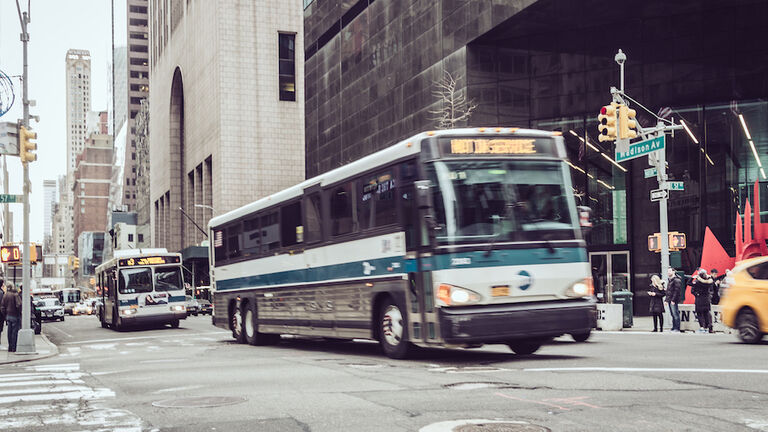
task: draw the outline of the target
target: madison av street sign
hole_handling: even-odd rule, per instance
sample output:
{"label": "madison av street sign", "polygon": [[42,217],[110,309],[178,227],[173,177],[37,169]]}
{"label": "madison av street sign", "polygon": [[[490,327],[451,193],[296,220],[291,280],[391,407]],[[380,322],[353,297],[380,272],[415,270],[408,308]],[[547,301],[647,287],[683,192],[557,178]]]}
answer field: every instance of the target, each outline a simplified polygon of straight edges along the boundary
{"label": "madison av street sign", "polygon": [[616,151],[615,155],[617,162],[627,161],[665,148],[665,138],[663,135],[654,138],[630,144],[628,151],[624,152]]}

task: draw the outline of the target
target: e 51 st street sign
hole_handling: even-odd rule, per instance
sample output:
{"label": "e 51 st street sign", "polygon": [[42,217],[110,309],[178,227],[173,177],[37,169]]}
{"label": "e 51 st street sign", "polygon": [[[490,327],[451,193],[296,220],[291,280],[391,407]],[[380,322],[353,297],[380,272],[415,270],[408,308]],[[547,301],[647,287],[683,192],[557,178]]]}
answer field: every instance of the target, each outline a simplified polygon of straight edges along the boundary
{"label": "e 51 st street sign", "polygon": [[665,136],[661,136],[630,144],[628,151],[624,152],[616,151],[615,156],[616,161],[619,162],[630,160],[665,148]]}

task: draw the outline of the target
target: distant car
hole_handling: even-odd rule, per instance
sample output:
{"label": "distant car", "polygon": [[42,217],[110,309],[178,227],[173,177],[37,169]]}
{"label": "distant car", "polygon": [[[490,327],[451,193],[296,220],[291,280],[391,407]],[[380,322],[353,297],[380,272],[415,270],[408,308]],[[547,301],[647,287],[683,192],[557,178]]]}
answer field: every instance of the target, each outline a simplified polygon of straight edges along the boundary
{"label": "distant car", "polygon": [[34,304],[35,308],[39,311],[41,320],[57,320],[64,321],[64,307],[57,298],[44,298],[37,300]]}
{"label": "distant car", "polygon": [[79,301],[81,302],[75,304],[72,310],[72,314],[75,315],[88,315],[92,314],[94,310],[91,305],[86,303],[82,301]]}
{"label": "distant car", "polygon": [[211,302],[207,300],[203,299],[199,299],[197,300],[199,307],[199,313],[211,315],[213,311],[213,307]]}
{"label": "distant car", "polygon": [[732,270],[730,275],[721,284],[722,295],[719,303],[722,313],[722,321],[726,326],[736,329],[739,337],[743,342],[752,344],[760,342],[768,330],[768,256],[743,261]]}
{"label": "distant car", "polygon": [[192,315],[197,316],[199,312],[200,308],[197,299],[192,298],[191,296],[187,296],[186,301],[186,310],[187,316]]}

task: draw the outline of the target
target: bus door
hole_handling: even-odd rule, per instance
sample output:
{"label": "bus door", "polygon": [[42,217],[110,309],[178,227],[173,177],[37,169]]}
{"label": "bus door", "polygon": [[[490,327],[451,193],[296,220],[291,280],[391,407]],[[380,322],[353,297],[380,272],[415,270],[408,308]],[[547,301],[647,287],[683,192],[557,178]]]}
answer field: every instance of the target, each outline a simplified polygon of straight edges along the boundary
{"label": "bus door", "polygon": [[104,274],[106,287],[104,299],[104,310],[105,322],[110,323],[114,322],[116,318],[115,314],[117,313],[117,293],[116,268],[107,269]]}
{"label": "bus door", "polygon": [[410,310],[411,338],[415,341],[430,343],[437,343],[439,339],[438,314],[435,308],[432,276],[433,266],[433,234],[434,220],[432,200],[432,192],[431,182],[427,180],[414,181],[412,192],[415,198],[416,207],[413,211],[415,217],[414,230],[414,238],[408,248],[415,264],[409,273],[409,283],[414,299]]}

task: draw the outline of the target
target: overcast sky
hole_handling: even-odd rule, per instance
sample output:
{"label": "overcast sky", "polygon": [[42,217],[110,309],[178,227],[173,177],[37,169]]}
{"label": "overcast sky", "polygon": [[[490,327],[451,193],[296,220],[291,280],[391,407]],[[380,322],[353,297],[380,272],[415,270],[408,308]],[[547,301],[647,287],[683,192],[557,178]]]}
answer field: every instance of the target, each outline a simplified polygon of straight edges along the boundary
{"label": "overcast sky", "polygon": [[[30,108],[30,114],[40,116],[40,122],[30,121],[31,126],[38,134],[38,160],[30,165],[30,178],[32,185],[30,223],[30,241],[43,242],[43,199],[42,184],[44,179],[55,179],[66,172],[66,131],[65,54],[68,49],[83,49],[91,52],[92,110],[106,110],[108,103],[109,77],[111,42],[111,0],[31,0],[31,22],[28,27],[30,41],[28,45],[29,61],[29,99],[36,101],[36,106]],[[10,76],[22,74],[22,44],[19,39],[20,25],[15,0],[0,0],[0,69]],[[9,190],[11,194],[21,194],[23,173],[18,157],[9,157]],[[0,117],[0,122],[14,122],[23,116],[21,101],[21,84],[19,78],[13,78],[16,101],[10,112]],[[12,204],[11,209],[14,213],[14,241],[21,241],[23,233],[22,204]],[[27,0],[21,0],[22,10],[26,9]]]}

